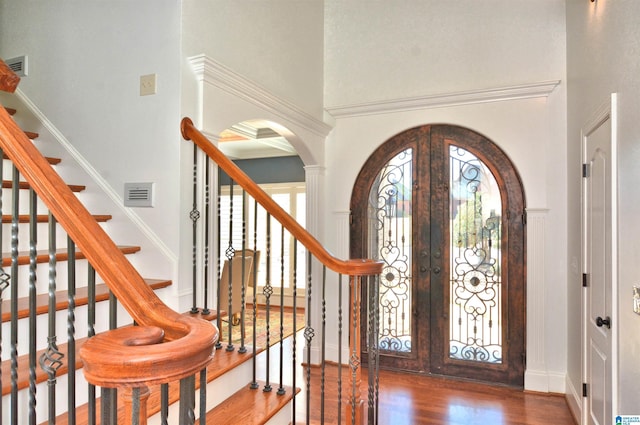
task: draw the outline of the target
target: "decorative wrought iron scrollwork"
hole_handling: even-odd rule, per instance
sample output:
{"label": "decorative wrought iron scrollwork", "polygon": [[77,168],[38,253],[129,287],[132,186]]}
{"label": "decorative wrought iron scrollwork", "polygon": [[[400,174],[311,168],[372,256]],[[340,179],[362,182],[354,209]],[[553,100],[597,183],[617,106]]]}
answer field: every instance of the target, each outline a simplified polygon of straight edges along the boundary
{"label": "decorative wrought iron scrollwork", "polygon": [[451,307],[450,357],[455,359],[495,363],[502,363],[501,331],[501,283],[500,262],[501,220],[495,211],[501,211],[501,200],[495,179],[486,166],[472,154],[458,147],[451,147],[450,153],[451,179],[451,272],[450,281]]}
{"label": "decorative wrought iron scrollwork", "polygon": [[41,367],[49,376],[49,381],[54,380],[58,369],[63,365],[62,359],[64,358],[64,354],[59,351],[56,340],[58,339],[54,336],[47,339],[48,343],[47,348],[43,354],[39,357],[39,363]]}
{"label": "decorative wrought iron scrollwork", "polygon": [[0,301],[2,298],[2,294],[6,288],[8,288],[10,284],[11,276],[5,271],[1,269],[0,270]]}
{"label": "decorative wrought iron scrollwork", "polygon": [[193,222],[197,222],[198,221],[200,217],[200,213],[199,210],[195,209],[192,209],[189,214],[190,218]]}
{"label": "decorative wrought iron scrollwork", "polygon": [[315,331],[312,327],[308,326],[306,326],[303,334],[306,342],[309,346],[315,335]]}
{"label": "decorative wrought iron scrollwork", "polygon": [[370,193],[369,212],[370,234],[373,239],[370,243],[371,249],[371,257],[383,260],[384,266],[379,281],[379,311],[380,317],[379,340],[379,349],[387,351],[411,351],[411,289],[412,285],[411,268],[411,244],[412,176],[412,148],[399,153],[384,166],[377,177]]}

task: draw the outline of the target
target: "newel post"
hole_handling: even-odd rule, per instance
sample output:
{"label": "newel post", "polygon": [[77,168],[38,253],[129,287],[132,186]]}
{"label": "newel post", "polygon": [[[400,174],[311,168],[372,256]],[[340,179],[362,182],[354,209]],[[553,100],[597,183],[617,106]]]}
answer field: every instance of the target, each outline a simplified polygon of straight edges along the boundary
{"label": "newel post", "polygon": [[[378,424],[379,354],[379,283],[376,274],[366,276],[350,276],[350,283],[349,348],[350,352],[349,363],[350,375],[348,379],[345,412],[346,423],[361,425],[365,424],[374,425]],[[363,368],[362,349],[362,342],[366,340],[366,351],[367,355],[365,384],[363,384],[362,375]],[[366,330],[363,341],[362,329]],[[362,317],[365,311],[366,318]],[[364,294],[368,295],[364,299]]]}
{"label": "newel post", "polygon": [[350,276],[350,304],[349,327],[349,366],[350,374],[348,382],[345,407],[346,411],[345,413],[346,423],[351,424],[364,424],[364,400],[362,399],[361,380],[362,371],[361,344],[361,297],[362,299],[361,277],[357,276]]}
{"label": "newel post", "polygon": [[122,394],[122,398],[124,410],[124,424],[147,425],[147,402],[150,392],[147,386],[143,385],[143,386],[134,388],[130,387],[126,387],[119,389],[118,394]]}

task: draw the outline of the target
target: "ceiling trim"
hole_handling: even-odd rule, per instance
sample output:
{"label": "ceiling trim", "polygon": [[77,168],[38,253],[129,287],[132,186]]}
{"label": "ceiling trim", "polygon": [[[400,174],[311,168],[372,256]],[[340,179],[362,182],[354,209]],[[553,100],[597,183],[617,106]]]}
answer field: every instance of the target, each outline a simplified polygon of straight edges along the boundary
{"label": "ceiling trim", "polygon": [[561,82],[560,80],[554,80],[513,86],[478,90],[472,90],[452,93],[420,96],[340,106],[327,107],[326,111],[335,118],[342,118],[365,115],[381,114],[414,110],[457,106],[502,101],[531,98],[548,97]]}
{"label": "ceiling trim", "polygon": [[197,78],[201,81],[215,86],[233,95],[243,99],[260,107],[271,113],[310,131],[322,137],[326,137],[333,128],[324,122],[313,117],[291,103],[272,94],[260,86],[203,54],[187,58]]}

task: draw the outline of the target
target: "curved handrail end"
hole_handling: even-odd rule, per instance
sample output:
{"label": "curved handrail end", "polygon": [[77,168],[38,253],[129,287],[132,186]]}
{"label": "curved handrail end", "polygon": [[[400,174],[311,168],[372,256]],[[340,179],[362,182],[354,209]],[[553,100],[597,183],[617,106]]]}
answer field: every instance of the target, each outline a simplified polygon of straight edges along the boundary
{"label": "curved handrail end", "polygon": [[192,120],[188,117],[184,117],[181,121],[180,127],[182,136],[185,140],[191,140],[191,138],[188,134],[188,127],[192,127],[195,128],[195,127]]}

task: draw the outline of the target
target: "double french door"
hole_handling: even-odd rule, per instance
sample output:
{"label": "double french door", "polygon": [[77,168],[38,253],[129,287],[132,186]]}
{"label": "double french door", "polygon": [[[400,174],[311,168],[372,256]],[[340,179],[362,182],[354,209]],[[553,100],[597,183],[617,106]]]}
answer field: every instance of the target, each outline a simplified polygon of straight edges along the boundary
{"label": "double french door", "polygon": [[521,387],[524,383],[525,321],[525,258],[524,243],[525,223],[523,190],[517,172],[503,151],[485,137],[468,129],[449,125],[429,125],[410,129],[390,139],[373,153],[358,176],[352,197],[351,258],[372,258],[383,261],[384,265],[379,281],[379,300],[380,328],[378,339],[381,366],[390,369],[445,375],[506,384]]}

